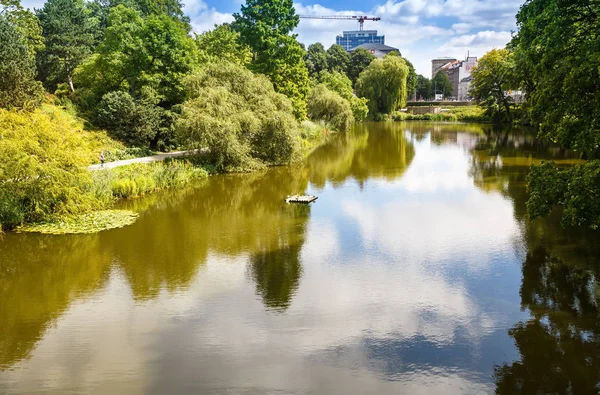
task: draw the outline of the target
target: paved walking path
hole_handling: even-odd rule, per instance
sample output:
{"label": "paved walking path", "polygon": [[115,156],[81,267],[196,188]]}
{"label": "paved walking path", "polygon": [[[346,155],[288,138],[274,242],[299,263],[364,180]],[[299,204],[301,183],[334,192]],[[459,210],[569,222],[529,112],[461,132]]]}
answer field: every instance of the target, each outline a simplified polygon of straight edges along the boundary
{"label": "paved walking path", "polygon": [[124,166],[136,163],[148,163],[162,161],[167,158],[171,158],[183,156],[190,153],[195,151],[174,151],[176,152],[162,153],[151,156],[144,157],[110,162],[106,162],[103,167],[99,164],[92,165],[88,167],[88,170],[93,171],[106,169],[110,169],[122,166]]}

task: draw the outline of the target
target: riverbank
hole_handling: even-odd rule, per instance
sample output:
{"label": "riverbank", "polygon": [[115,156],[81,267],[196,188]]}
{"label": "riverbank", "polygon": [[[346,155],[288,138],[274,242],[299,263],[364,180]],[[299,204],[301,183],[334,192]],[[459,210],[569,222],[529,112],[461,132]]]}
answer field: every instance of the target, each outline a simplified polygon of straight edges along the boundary
{"label": "riverbank", "polygon": [[454,122],[465,122],[486,123],[491,121],[489,117],[485,114],[485,110],[476,106],[462,106],[448,107],[440,106],[443,112],[435,113],[414,114],[405,112],[396,112],[390,115],[390,119],[396,121],[431,121]]}
{"label": "riverbank", "polygon": [[[216,169],[209,155],[186,155],[198,150],[163,153],[157,153],[145,148],[134,147],[130,149],[112,138],[103,130],[87,130],[84,121],[68,110],[52,104],[46,103],[33,112],[11,111],[0,109],[0,232],[15,230],[23,232],[64,233],[87,233],[121,226],[135,217],[131,213],[115,212],[111,210],[119,200],[139,197],[161,190],[196,185]],[[298,127],[296,160],[300,160],[322,143],[331,132],[324,124],[306,122]],[[107,162],[102,168],[98,161],[100,152],[104,153]],[[254,169],[244,168],[239,171],[250,171]],[[104,224],[104,228],[97,225]]]}

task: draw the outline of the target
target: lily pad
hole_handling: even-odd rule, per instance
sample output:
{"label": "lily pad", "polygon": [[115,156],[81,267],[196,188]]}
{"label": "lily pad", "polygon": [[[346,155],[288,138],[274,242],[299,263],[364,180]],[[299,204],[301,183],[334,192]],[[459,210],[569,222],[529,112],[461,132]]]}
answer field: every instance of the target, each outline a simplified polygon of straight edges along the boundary
{"label": "lily pad", "polygon": [[133,211],[125,210],[103,210],[74,216],[64,217],[60,217],[47,222],[28,224],[17,229],[18,232],[32,233],[53,234],[57,235],[66,234],[89,234],[111,229],[120,228],[133,224],[137,219],[139,215]]}

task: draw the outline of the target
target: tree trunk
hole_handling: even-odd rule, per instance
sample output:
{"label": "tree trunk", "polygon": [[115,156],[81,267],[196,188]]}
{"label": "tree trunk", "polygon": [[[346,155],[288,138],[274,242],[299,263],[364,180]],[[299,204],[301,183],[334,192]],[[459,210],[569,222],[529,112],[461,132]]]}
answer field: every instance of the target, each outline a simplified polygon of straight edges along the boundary
{"label": "tree trunk", "polygon": [[75,93],[74,92],[74,88],[72,76],[73,75],[69,74],[67,75],[68,81],[69,86],[71,90],[71,92]]}

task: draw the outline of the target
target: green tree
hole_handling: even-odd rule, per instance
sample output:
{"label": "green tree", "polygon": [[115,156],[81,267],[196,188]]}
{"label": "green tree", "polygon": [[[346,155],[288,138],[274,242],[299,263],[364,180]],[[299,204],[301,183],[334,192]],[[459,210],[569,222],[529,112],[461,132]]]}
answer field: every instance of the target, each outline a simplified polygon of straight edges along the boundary
{"label": "green tree", "polygon": [[363,48],[358,48],[352,52],[350,56],[350,60],[347,74],[351,81],[354,86],[360,74],[364,69],[370,65],[370,64],[376,57],[367,50]]}
{"label": "green tree", "polygon": [[45,42],[45,48],[38,53],[39,74],[52,91],[58,83],[68,83],[70,90],[74,93],[73,76],[74,70],[85,58],[91,54],[95,40],[96,19],[90,18],[83,0],[48,0],[42,9],[36,11],[42,27],[42,32]]}
{"label": "green tree", "polygon": [[329,89],[323,84],[319,84],[311,90],[308,102],[307,113],[309,119],[323,121],[330,125],[333,129],[340,131],[348,131],[354,122],[351,106],[349,102],[337,93]]}
{"label": "green tree", "polygon": [[409,72],[407,78],[407,91],[408,97],[412,99],[412,98],[416,91],[417,83],[417,75],[414,67],[412,63],[405,58],[403,58],[409,69]]}
{"label": "green tree", "polygon": [[508,91],[514,88],[514,65],[512,54],[506,49],[493,49],[487,53],[479,60],[478,65],[473,68],[472,75],[471,94],[481,107],[485,109],[487,115],[494,120],[499,121],[510,120],[512,97],[508,95]]}
{"label": "green tree", "polygon": [[431,97],[432,90],[431,85],[431,81],[427,78],[419,74],[417,77],[416,89],[417,99],[420,100],[420,99],[425,100],[430,100],[432,96]]}
{"label": "green tree", "polygon": [[310,75],[316,74],[328,68],[328,60],[327,53],[324,48],[322,44],[317,42],[309,45],[306,57],[308,70]]}
{"label": "green tree", "polygon": [[328,67],[329,71],[335,72],[335,71],[347,74],[350,63],[350,55],[342,46],[337,44],[333,44],[327,51],[327,59]]}
{"label": "green tree", "polygon": [[292,114],[292,105],[285,95],[276,93],[270,81],[264,75],[256,75],[241,66],[222,62],[208,65],[186,79],[190,98],[182,106],[182,112],[177,124],[177,131],[180,141],[190,148],[209,148],[211,159],[218,169],[227,170],[243,170],[262,167],[266,165],[284,164],[290,162],[299,149],[298,125]]}
{"label": "green tree", "polygon": [[240,34],[236,31],[228,24],[217,25],[213,30],[205,32],[196,35],[195,39],[197,47],[204,62],[220,60],[226,61],[240,65],[245,66],[250,64],[252,57],[252,52],[248,46],[240,42]]}
{"label": "green tree", "polygon": [[303,48],[296,39],[296,35],[291,35],[292,30],[299,24],[299,17],[295,11],[292,0],[247,0],[245,5],[242,5],[241,13],[235,13],[233,26],[240,34],[241,42],[249,46],[253,53],[252,70],[268,76],[272,82],[277,92],[285,94],[292,102],[296,119],[303,119],[306,115],[306,101],[309,89],[308,70],[304,62],[305,52]]}
{"label": "green tree", "polygon": [[317,80],[331,90],[339,94],[343,98],[347,100],[350,104],[355,120],[360,121],[366,119],[369,110],[367,104],[367,99],[365,98],[355,96],[352,88],[352,84],[349,78],[345,75],[338,72],[329,72],[325,70],[319,73]]}
{"label": "green tree", "polygon": [[159,100],[156,94],[151,88],[145,87],[142,90],[139,100],[136,101],[129,93],[120,91],[110,92],[104,95],[96,111],[95,125],[107,129],[118,139],[134,146],[139,146],[148,147],[154,140],[161,127],[164,109],[157,105]]}
{"label": "green tree", "polygon": [[43,89],[38,81],[35,81],[35,63],[25,38],[17,27],[3,15],[0,15],[0,107],[5,108],[20,108],[29,103],[34,104],[41,102],[43,95]]}
{"label": "green tree", "polygon": [[376,59],[362,72],[357,82],[356,87],[357,95],[368,99],[369,112],[373,117],[377,114],[388,114],[405,105],[407,96],[406,83],[409,70],[404,60],[398,56],[387,56],[382,59]]}
{"label": "green tree", "polygon": [[430,95],[434,98],[436,94],[443,94],[444,97],[448,97],[452,95],[453,91],[452,85],[446,73],[442,71],[440,71],[432,78],[431,83],[432,94]]}
{"label": "green tree", "polygon": [[[562,0],[527,0],[517,15],[518,31],[510,45],[514,53],[519,85],[526,89],[527,101],[525,107],[532,124],[539,129],[540,137],[574,150],[590,160],[600,158],[600,80],[598,34],[600,30],[600,5],[597,1],[583,0],[566,1]],[[563,224],[580,225],[597,228],[600,224],[598,189],[598,171],[600,167],[595,160],[569,170],[558,170],[554,164],[546,164],[532,170],[529,180],[530,199],[528,203],[529,212],[533,217],[547,214],[550,208],[557,205],[564,207]],[[556,184],[550,183],[553,179],[557,180]],[[547,191],[541,188],[552,188]]]}
{"label": "green tree", "polygon": [[185,95],[184,78],[198,63],[198,53],[193,39],[189,37],[181,24],[167,15],[153,15],[144,19],[138,11],[120,5],[111,9],[109,21],[104,40],[98,47],[95,55],[89,59],[77,70],[76,81],[90,92],[92,105],[96,104],[105,93],[118,90],[127,91],[134,97],[139,97],[142,87],[150,87],[159,94],[161,107],[167,108],[183,102]]}
{"label": "green tree", "polygon": [[22,36],[26,39],[30,53],[34,54],[44,48],[44,46],[41,27],[38,18],[29,10],[22,7],[19,0],[0,0],[0,16],[3,16],[17,28]]}

